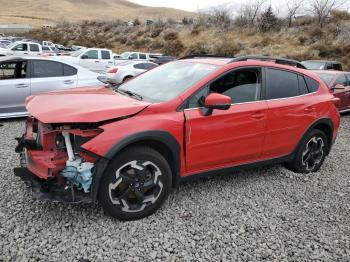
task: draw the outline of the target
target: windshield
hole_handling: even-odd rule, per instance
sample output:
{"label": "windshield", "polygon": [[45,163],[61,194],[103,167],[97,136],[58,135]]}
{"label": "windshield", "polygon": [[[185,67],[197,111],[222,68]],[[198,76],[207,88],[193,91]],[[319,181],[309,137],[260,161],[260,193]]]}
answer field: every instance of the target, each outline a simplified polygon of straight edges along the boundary
{"label": "windshield", "polygon": [[72,57],[77,57],[85,51],[85,49],[80,49],[76,51],[71,54]]}
{"label": "windshield", "polygon": [[325,69],[324,68],[325,64],[324,62],[312,61],[305,61],[301,63],[308,69],[313,70]]}
{"label": "windshield", "polygon": [[328,85],[326,86],[330,86],[331,83],[334,77],[334,74],[325,73],[321,72],[316,72],[316,74]]}
{"label": "windshield", "polygon": [[143,97],[143,99],[155,102],[163,102],[174,98],[178,96],[208,75],[216,70],[218,66],[207,64],[202,64],[179,61],[177,61],[158,67],[131,80],[120,86],[120,91],[128,91],[139,95]]}
{"label": "windshield", "polygon": [[127,59],[130,53],[131,52],[125,52],[121,54],[120,53],[120,58]]}
{"label": "windshield", "polygon": [[15,42],[10,44],[6,47],[9,49],[13,48],[15,46],[19,43]]}

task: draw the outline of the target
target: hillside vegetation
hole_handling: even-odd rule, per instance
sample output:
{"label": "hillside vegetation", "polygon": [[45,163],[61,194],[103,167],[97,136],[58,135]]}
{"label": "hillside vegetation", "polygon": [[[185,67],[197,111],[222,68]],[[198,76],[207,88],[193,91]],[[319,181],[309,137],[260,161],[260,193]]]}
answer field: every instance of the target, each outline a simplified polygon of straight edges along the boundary
{"label": "hillside vegetation", "polygon": [[28,1],[18,0],[0,0],[0,23],[20,23],[31,24],[35,26],[50,25],[63,20],[68,20],[71,22],[76,22],[86,20],[113,20],[117,19],[130,20],[138,17],[141,19],[150,19],[169,18],[178,19],[184,16],[193,15],[192,13],[170,8],[147,7],[124,0],[32,0]]}
{"label": "hillside vegetation", "polygon": [[307,16],[289,23],[273,15],[272,10],[265,10],[255,24],[248,26],[242,19],[226,20],[214,15],[201,17],[193,22],[185,17],[183,23],[179,24],[169,20],[165,22],[160,21],[153,25],[141,25],[136,21],[135,26],[128,26],[120,21],[107,22],[89,21],[78,23],[62,23],[52,28],[34,30],[27,35],[30,37],[51,40],[65,45],[76,44],[91,47],[110,47],[116,52],[135,50],[154,52],[161,52],[172,55],[179,56],[191,54],[212,54],[232,56],[247,54],[255,54],[281,56],[300,60],[311,59],[329,59],[341,61],[350,70],[350,14],[344,11],[333,11],[322,28],[316,18],[311,16]]}

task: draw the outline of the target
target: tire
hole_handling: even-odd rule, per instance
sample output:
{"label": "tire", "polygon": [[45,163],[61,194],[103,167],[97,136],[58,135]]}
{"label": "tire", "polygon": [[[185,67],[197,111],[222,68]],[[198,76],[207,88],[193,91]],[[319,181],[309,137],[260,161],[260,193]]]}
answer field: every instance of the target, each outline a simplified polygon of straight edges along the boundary
{"label": "tire", "polygon": [[324,161],[326,156],[329,149],[328,139],[324,132],[318,129],[314,129],[307,133],[304,137],[301,142],[297,150],[294,158],[291,162],[285,163],[286,168],[294,172],[299,173],[304,173],[306,174],[312,172],[317,172],[321,167]]}
{"label": "tire", "polygon": [[147,146],[135,146],[122,151],[112,162],[107,169],[102,179],[99,189],[98,198],[99,204],[103,207],[104,211],[113,217],[122,220],[135,220],[147,217],[153,214],[160,208],[167,198],[171,189],[172,173],[168,163],[164,157],[157,151]]}
{"label": "tire", "polygon": [[123,79],[123,83],[133,78],[133,76],[127,76]]}

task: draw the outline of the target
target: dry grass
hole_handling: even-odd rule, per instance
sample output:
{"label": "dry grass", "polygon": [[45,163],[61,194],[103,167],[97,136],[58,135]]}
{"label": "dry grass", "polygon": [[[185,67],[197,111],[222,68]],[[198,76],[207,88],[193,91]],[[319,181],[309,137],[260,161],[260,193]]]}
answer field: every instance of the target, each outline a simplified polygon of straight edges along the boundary
{"label": "dry grass", "polygon": [[66,20],[72,22],[76,22],[86,20],[94,20],[98,19],[109,20],[121,19],[126,20],[131,20],[138,16],[141,19],[152,19],[165,18],[181,19],[185,16],[194,16],[193,13],[183,11],[175,9],[167,8],[148,7],[139,5],[123,0],[37,0],[28,1],[18,0],[0,0],[0,23],[22,23],[31,24],[35,26],[52,25],[59,21]]}

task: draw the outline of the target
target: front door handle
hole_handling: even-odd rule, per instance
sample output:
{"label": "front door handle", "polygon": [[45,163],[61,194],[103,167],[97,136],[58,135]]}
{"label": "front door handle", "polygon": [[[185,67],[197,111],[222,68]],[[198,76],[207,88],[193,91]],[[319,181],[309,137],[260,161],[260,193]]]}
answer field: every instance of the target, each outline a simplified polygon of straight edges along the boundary
{"label": "front door handle", "polygon": [[98,59],[97,61],[96,59],[95,63],[99,63]]}
{"label": "front door handle", "polygon": [[22,83],[20,84],[16,84],[15,87],[18,88],[25,88],[29,86],[26,84]]}

